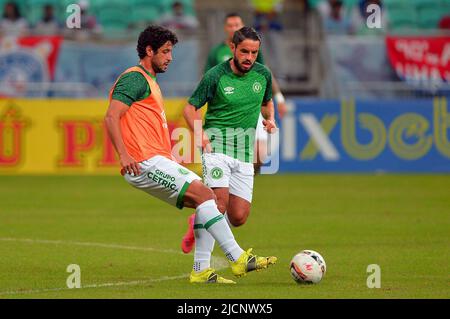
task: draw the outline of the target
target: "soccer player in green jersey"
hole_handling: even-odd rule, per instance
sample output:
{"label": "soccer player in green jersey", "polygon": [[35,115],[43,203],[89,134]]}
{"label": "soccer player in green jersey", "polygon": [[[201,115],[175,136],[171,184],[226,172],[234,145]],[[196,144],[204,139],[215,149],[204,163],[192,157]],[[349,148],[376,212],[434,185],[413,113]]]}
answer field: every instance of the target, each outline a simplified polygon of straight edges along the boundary
{"label": "soccer player in green jersey", "polygon": [[[242,18],[238,13],[230,13],[225,17],[224,24],[224,30],[226,38],[225,40],[210,50],[204,70],[205,74],[210,69],[218,64],[227,60],[233,57],[233,53],[230,47],[234,32],[242,28],[244,25]],[[262,123],[262,118],[260,115],[256,132],[256,139],[255,148],[256,160],[254,164],[256,173],[258,172],[261,166],[266,159],[268,154],[268,136],[266,131],[264,131]],[[272,79],[272,90],[280,118],[281,119],[286,112],[287,108],[285,103],[285,99],[281,91],[278,83],[274,76]],[[262,52],[260,49],[256,61],[261,64],[265,64]]]}
{"label": "soccer player in green jersey", "polygon": [[[261,39],[254,29],[249,27],[244,27],[234,33],[232,41],[233,58],[219,64],[207,72],[190,98],[184,110],[184,116],[189,127],[193,130],[202,152],[203,174],[205,184],[212,188],[217,198],[217,206],[231,226],[239,226],[245,223],[250,212],[252,198],[254,173],[253,158],[255,132],[260,113],[262,112],[264,129],[271,134],[276,129],[272,98],[271,71],[256,61],[260,47]],[[209,247],[196,247],[195,254],[205,254],[200,249],[207,251],[212,250],[214,239],[209,235]],[[207,103],[208,107],[202,132],[201,127],[202,120],[199,109]],[[186,254],[193,248],[185,241],[186,235],[182,243],[182,249]],[[197,225],[191,225],[188,233],[197,231]]]}

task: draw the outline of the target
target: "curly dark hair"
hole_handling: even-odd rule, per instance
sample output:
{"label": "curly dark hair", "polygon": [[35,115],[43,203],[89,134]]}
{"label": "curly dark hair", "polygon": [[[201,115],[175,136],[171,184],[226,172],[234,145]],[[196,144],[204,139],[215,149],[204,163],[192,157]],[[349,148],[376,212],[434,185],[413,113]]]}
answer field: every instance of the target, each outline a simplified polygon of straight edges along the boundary
{"label": "curly dark hair", "polygon": [[146,50],[147,46],[150,46],[155,52],[169,40],[174,46],[178,41],[177,36],[171,31],[163,27],[154,25],[150,25],[143,31],[140,34],[137,45],[137,51],[140,58],[143,59],[147,55]]}

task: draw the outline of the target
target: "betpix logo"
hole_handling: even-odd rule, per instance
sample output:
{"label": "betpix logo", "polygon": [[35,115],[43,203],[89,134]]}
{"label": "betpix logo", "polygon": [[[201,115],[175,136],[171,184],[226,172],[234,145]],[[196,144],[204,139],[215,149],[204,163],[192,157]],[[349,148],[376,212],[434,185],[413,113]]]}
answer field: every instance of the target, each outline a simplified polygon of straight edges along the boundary
{"label": "betpix logo", "polygon": [[294,105],[288,105],[290,110],[282,120],[281,157],[283,164],[303,162],[296,170],[312,168],[304,165],[310,163],[319,169],[328,167],[332,170],[354,170],[358,168],[362,171],[384,168],[395,171],[410,169],[412,171],[448,170],[448,159],[450,159],[450,142],[448,136],[450,125],[450,115],[445,98],[436,98],[432,100],[415,100],[408,103],[400,100],[384,101],[362,101],[357,103],[353,100],[342,100],[339,105],[336,101],[305,102],[299,101],[302,106],[297,112]]}

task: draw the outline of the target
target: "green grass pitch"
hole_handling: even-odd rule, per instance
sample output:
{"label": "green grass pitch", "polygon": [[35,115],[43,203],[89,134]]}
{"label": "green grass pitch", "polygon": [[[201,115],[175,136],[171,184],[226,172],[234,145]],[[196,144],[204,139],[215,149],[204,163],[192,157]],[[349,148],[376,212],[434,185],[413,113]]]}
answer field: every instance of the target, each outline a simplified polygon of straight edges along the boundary
{"label": "green grass pitch", "polygon": [[[301,175],[258,176],[255,181],[253,208],[246,225],[233,230],[242,248],[254,248],[254,253],[277,255],[279,262],[267,270],[236,279],[238,285],[190,285],[187,278],[192,266],[193,256],[181,254],[180,241],[185,231],[190,210],[181,211],[132,188],[120,177],[60,177],[16,176],[0,176],[0,298],[276,298],[450,298],[450,175]],[[302,249],[312,249],[322,253],[327,263],[327,274],[319,285],[297,285],[291,278],[288,267],[291,257]],[[370,289],[366,287],[367,267],[370,263],[381,266],[381,288]],[[78,264],[81,269],[81,289],[67,289],[68,264]],[[213,263],[225,277],[233,278],[216,243]]]}

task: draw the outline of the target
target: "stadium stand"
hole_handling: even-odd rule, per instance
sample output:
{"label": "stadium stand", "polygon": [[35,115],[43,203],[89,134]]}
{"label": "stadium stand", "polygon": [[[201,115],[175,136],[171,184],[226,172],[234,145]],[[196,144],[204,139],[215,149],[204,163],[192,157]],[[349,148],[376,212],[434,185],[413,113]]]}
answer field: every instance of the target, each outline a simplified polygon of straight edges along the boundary
{"label": "stadium stand", "polygon": [[[173,71],[161,76],[162,86],[175,96],[187,95],[200,77],[208,49],[223,40],[222,21],[227,12],[238,11],[243,17],[245,22],[251,25],[254,21],[255,4],[271,6],[275,3],[282,31],[263,36],[263,50],[266,62],[270,66],[280,83],[282,90],[288,95],[336,96],[347,90],[328,90],[325,79],[341,68],[336,61],[338,54],[351,54],[342,48],[339,52],[329,46],[340,42],[334,40],[332,35],[327,33],[322,25],[318,8],[328,0],[289,0],[279,1],[231,0],[224,2],[220,0],[179,0],[183,5],[185,14],[198,20],[200,26],[194,30],[177,30],[180,42],[177,46],[176,54],[187,57],[193,63],[186,64],[184,59],[176,69],[182,68],[187,74],[182,76]],[[79,82],[83,88],[88,88],[87,96],[104,96],[109,83],[118,74],[111,67],[115,63],[107,62],[101,72],[105,73],[104,77],[93,75],[91,71],[103,64],[94,52],[104,52],[112,45],[127,48],[119,59],[125,65],[135,62],[135,50],[131,44],[143,27],[151,23],[158,23],[162,17],[171,12],[174,0],[79,0],[88,4],[86,11],[96,21],[98,28],[92,37],[81,37],[73,36],[78,32],[62,32],[65,39],[62,44],[60,54],[62,61],[66,59],[79,59],[78,66],[74,66],[71,72],[67,66],[62,67],[59,61],[56,67],[56,81]],[[392,70],[381,63],[386,63],[384,41],[385,35],[424,35],[443,34],[446,23],[442,20],[450,14],[450,0],[382,0],[384,24],[382,30],[371,30],[363,25],[347,33],[353,35],[343,39],[340,43],[349,43],[349,48],[367,50],[365,36],[374,36],[374,43],[378,41],[382,47],[369,55],[375,54],[370,63],[380,63],[377,69]],[[62,25],[69,14],[66,11],[67,5],[77,1],[71,0],[15,0],[24,16],[32,27],[41,19],[44,5],[49,4],[53,5],[57,19]],[[342,0],[343,6],[353,20],[353,14],[360,13],[362,0]],[[386,72],[380,80],[379,86],[384,88],[385,84],[395,78]],[[3,12],[7,0],[0,0],[0,11]],[[87,42],[81,46],[70,41],[81,41]],[[38,29],[32,29],[34,35],[39,35]],[[88,71],[79,73],[76,68]],[[397,87],[388,84],[386,89]],[[76,95],[83,95],[82,91],[77,91]],[[402,88],[400,92],[408,92]]]}

